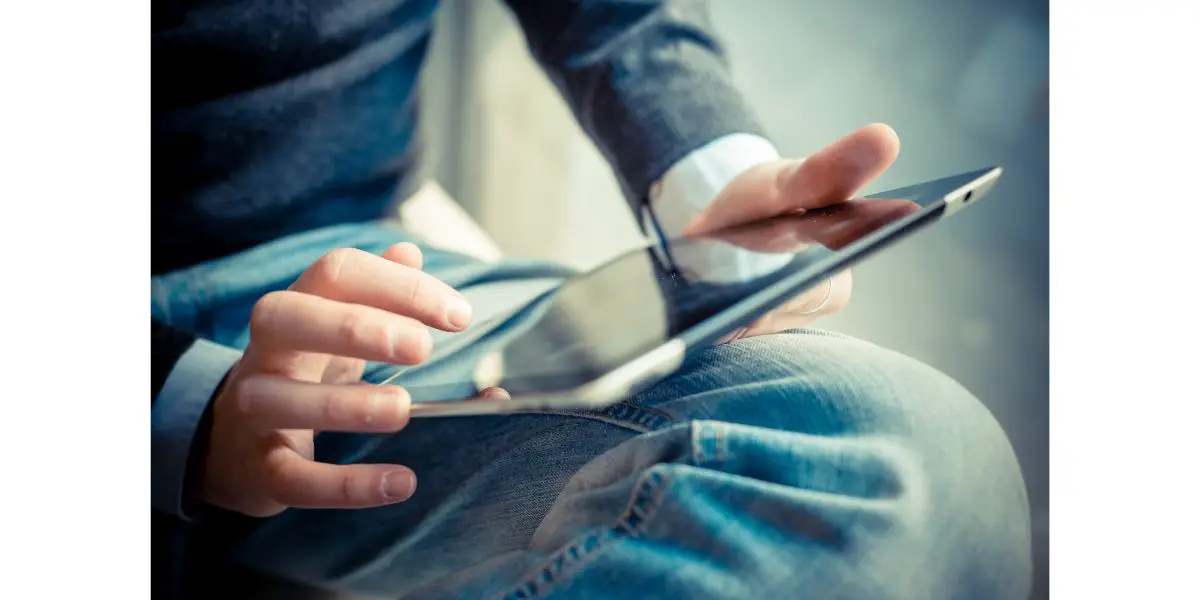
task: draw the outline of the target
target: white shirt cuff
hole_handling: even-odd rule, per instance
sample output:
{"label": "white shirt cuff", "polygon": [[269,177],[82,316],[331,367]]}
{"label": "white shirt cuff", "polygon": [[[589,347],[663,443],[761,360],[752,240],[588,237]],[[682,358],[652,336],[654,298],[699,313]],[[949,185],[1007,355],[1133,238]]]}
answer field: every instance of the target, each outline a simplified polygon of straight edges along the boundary
{"label": "white shirt cuff", "polygon": [[[773,143],[759,136],[739,133],[721,137],[694,151],[670,168],[661,180],[650,189],[649,208],[653,211],[658,230],[666,240],[677,238],[688,223],[694,218],[737,176],[749,168],[781,158]],[[751,279],[776,270],[792,260],[792,255],[761,254],[732,248],[713,248],[706,252],[690,251],[675,257],[678,262],[687,262],[677,266],[702,279],[725,282]],[[648,222],[649,215],[642,214],[645,231],[654,232],[654,223]]]}
{"label": "white shirt cuff", "polygon": [[778,151],[769,141],[759,136],[739,133],[721,137],[699,148],[671,167],[660,181],[651,188],[649,200],[662,234],[669,239],[677,237],[687,224],[703,210],[735,177],[750,168],[780,158]]}
{"label": "white shirt cuff", "polygon": [[184,519],[189,517],[183,510],[184,481],[190,452],[198,424],[210,400],[227,373],[241,356],[242,352],[198,338],[176,363],[156,398],[151,411],[152,439],[151,499],[153,508]]}

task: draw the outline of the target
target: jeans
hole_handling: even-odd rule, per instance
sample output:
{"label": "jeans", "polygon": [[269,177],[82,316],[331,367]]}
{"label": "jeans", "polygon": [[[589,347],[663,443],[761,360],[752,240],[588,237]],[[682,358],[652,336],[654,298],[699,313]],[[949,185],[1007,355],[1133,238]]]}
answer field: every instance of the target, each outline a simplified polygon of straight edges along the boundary
{"label": "jeans", "polygon": [[[291,510],[259,521],[213,510],[192,524],[200,532],[224,532],[223,556],[252,569],[327,588],[391,598],[921,598],[1015,599],[1027,597],[1031,574],[1030,529],[1026,492],[1013,451],[998,423],[973,396],[950,378],[906,356],[839,334],[806,328],[693,351],[675,374],[607,410],[416,420],[396,435],[319,434],[317,459],[329,462],[389,462],[413,467],[419,481],[417,493],[405,503],[364,510]],[[402,230],[377,224],[332,227],[287,238],[244,253],[157,278],[152,283],[155,316],[232,346],[245,346],[249,312],[257,296],[289,285],[309,263],[333,247],[352,246],[377,253],[406,237]],[[456,254],[425,248],[425,269],[462,291],[476,303],[477,323],[510,310],[567,273],[556,266],[515,261],[490,266]],[[419,387],[430,378],[467,383],[471,354],[482,341],[434,360],[432,366],[401,376],[400,383]],[[390,373],[378,364],[365,377],[376,382]]]}

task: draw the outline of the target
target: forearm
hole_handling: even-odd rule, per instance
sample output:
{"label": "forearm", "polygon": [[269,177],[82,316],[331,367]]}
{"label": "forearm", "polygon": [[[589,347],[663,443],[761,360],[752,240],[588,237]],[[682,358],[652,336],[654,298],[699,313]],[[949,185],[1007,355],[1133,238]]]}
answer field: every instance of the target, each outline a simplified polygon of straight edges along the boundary
{"label": "forearm", "polygon": [[732,84],[723,50],[712,32],[705,3],[673,0],[654,2],[564,2],[541,0],[509,0],[526,34],[531,50],[566,98],[581,125],[612,164],[628,199],[637,206],[646,199],[651,185],[692,152],[724,136],[738,133],[766,137],[756,116]]}

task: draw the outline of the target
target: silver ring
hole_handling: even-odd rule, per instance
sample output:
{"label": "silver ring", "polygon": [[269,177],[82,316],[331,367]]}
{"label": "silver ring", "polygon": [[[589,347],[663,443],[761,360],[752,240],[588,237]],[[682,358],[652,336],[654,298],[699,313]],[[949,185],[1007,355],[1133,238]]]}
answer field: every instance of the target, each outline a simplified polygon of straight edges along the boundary
{"label": "silver ring", "polygon": [[825,295],[819,304],[815,307],[805,312],[797,313],[799,315],[808,315],[816,313],[826,306],[832,295],[833,279],[834,278],[830,277],[826,279],[827,285]]}

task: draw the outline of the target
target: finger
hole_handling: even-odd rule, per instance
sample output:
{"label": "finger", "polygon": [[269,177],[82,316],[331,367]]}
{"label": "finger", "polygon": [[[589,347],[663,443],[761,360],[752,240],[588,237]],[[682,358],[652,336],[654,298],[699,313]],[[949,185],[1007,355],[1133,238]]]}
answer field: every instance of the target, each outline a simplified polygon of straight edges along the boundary
{"label": "finger", "polygon": [[273,500],[284,505],[300,508],[364,508],[400,502],[411,497],[416,490],[416,476],[411,470],[401,466],[368,464],[334,465],[311,461],[285,448],[281,448],[269,458],[267,482]]}
{"label": "finger", "polygon": [[423,271],[356,249],[339,249],[331,252],[319,259],[304,272],[293,286],[294,290],[339,301],[370,306],[397,314],[412,317],[430,326],[449,331],[460,331],[470,323],[471,307],[462,296],[444,283]]}
{"label": "finger", "polygon": [[834,313],[843,308],[848,302],[852,285],[851,270],[845,270],[831,277],[793,298],[772,313],[776,319],[777,323],[784,319],[793,319],[788,326],[793,326],[794,319],[813,320],[818,317]]}
{"label": "finger", "polygon": [[[746,337],[750,331],[750,327],[744,327],[733,330],[720,338],[714,343],[718,345],[730,344]],[[752,326],[758,322],[757,320]]]}
{"label": "finger", "polygon": [[818,241],[807,233],[806,220],[804,216],[788,215],[767,220],[755,221],[748,224],[724,229],[708,238],[719,240],[742,248],[765,253],[800,253]]}
{"label": "finger", "polygon": [[745,332],[741,337],[752,337],[770,334],[790,329],[796,329],[808,326],[822,317],[836,313],[845,307],[849,302],[853,286],[851,271],[847,270],[836,274],[829,283],[819,285],[807,291],[775,310],[765,315],[747,327]]}
{"label": "finger", "polygon": [[268,294],[259,300],[250,316],[251,337],[258,349],[267,354],[276,351],[310,352],[399,364],[417,364],[428,358],[432,347],[432,340],[428,329],[413,319],[368,306],[346,303],[293,291],[279,291]]}
{"label": "finger", "polygon": [[837,250],[888,224],[920,210],[920,206],[912,201],[897,199],[867,199],[857,198],[836,204],[826,209],[787,214],[726,229],[709,237],[755,251],[771,253],[801,253],[814,243],[819,243],[831,249]]}
{"label": "finger", "polygon": [[394,432],[404,427],[409,422],[410,396],[403,388],[368,384],[325,384],[305,382],[271,375],[256,375],[245,378],[239,385],[235,404],[244,421],[262,431],[277,429],[308,429],[326,431],[359,432]]}
{"label": "finger", "polygon": [[895,159],[899,151],[899,141],[894,131],[886,125],[878,124],[862,128],[820,150],[805,160],[778,160],[753,167],[737,177],[721,195],[685,227],[681,234],[695,236],[778,215],[825,206],[846,200],[885,170]]}
{"label": "finger", "polygon": [[420,270],[423,266],[423,254],[417,245],[409,242],[402,242],[389,247],[382,255],[383,258],[410,268]]}
{"label": "finger", "polygon": [[886,170],[897,158],[900,148],[899,138],[892,128],[884,124],[873,124],[859,129],[823,148],[803,161],[786,163],[779,172],[778,184],[783,202],[793,208],[816,208],[847,200]]}
{"label": "finger", "polygon": [[787,218],[797,230],[797,237],[820,243],[832,250],[838,250],[885,226],[920,210],[920,205],[908,200],[898,199],[853,199],[832,206],[830,210],[813,210],[794,218]]}
{"label": "finger", "polygon": [[480,397],[493,400],[507,400],[511,399],[511,395],[504,389],[497,387],[488,387],[478,393]]}
{"label": "finger", "polygon": [[780,313],[786,315],[794,315],[800,317],[812,316],[817,317],[838,312],[848,304],[852,288],[852,272],[848,269],[836,274],[820,284],[804,292],[788,303]]}

